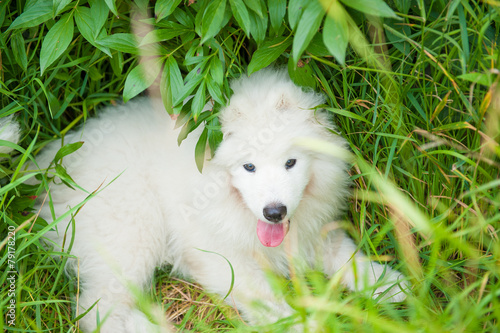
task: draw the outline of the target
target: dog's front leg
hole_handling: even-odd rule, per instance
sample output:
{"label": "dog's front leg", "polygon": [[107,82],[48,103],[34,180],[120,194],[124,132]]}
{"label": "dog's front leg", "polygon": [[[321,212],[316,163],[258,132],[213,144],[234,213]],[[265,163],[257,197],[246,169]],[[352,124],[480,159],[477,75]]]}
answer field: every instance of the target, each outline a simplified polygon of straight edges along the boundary
{"label": "dog's front leg", "polygon": [[405,299],[408,285],[401,273],[391,268],[387,265],[382,265],[372,261],[368,258],[360,251],[358,251],[356,246],[353,242],[342,230],[337,229],[328,233],[324,243],[324,269],[326,274],[330,277],[337,273],[342,275],[342,280],[350,290],[366,290],[373,286],[378,286],[372,294],[373,298],[377,298],[382,294],[381,299],[393,302],[399,302]]}
{"label": "dog's front leg", "polygon": [[236,255],[224,258],[217,254],[213,253],[198,252],[193,254],[190,259],[190,275],[206,289],[210,292],[218,294],[225,298],[225,302],[237,308],[238,312],[245,321],[252,325],[259,324],[269,324],[281,319],[292,315],[294,311],[283,298],[277,295],[272,289],[268,281],[262,268],[251,258],[241,255]]}
{"label": "dog's front leg", "polygon": [[[94,269],[87,273],[80,274],[83,280],[78,301],[78,314],[89,311],[84,317],[80,319],[80,328],[85,332],[94,332],[99,326],[99,332],[104,333],[167,333],[171,331],[166,324],[160,325],[152,324],[144,313],[135,307],[136,298],[133,289],[138,287],[135,282],[129,285],[124,280],[138,280],[135,275],[144,273],[137,273],[132,270],[127,271],[123,276],[118,277],[116,273],[105,265],[98,265],[98,261],[93,261]],[[161,314],[154,312],[161,321],[163,319]]]}

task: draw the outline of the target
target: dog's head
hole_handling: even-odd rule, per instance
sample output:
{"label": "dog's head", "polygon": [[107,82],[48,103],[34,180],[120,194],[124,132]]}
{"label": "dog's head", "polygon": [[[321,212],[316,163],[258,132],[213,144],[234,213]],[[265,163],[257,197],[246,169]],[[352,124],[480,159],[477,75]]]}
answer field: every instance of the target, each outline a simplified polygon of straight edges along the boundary
{"label": "dog's head", "polygon": [[225,166],[229,171],[233,188],[237,189],[247,206],[255,215],[257,223],[257,233],[263,245],[272,247],[280,244],[285,236],[290,222],[303,197],[305,190],[311,179],[315,160],[314,153],[301,148],[296,145],[297,140],[304,137],[327,138],[332,135],[324,127],[327,118],[322,114],[317,114],[313,109],[324,101],[321,96],[312,92],[306,92],[292,83],[286,72],[268,70],[234,81],[232,85],[234,93],[227,108],[221,111],[220,117],[224,138],[215,155],[214,162]]}
{"label": "dog's head", "polygon": [[258,236],[262,243],[267,246],[277,246],[282,242],[293,214],[301,201],[304,191],[310,179],[311,156],[305,152],[291,146],[291,142],[283,142],[277,137],[275,141],[259,147],[253,145],[251,140],[238,140],[234,138],[228,139],[225,149],[232,146],[238,150],[232,154],[234,159],[229,170],[233,187],[237,189],[247,206],[256,217]]}

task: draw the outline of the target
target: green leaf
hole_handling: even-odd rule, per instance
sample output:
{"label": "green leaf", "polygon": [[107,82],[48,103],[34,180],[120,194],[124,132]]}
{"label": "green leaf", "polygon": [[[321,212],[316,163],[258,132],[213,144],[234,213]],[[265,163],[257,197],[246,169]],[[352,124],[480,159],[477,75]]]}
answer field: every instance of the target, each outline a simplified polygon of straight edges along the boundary
{"label": "green leaf", "polygon": [[206,112],[202,112],[197,121],[190,119],[185,123],[181,129],[177,139],[178,146],[179,145],[187,138],[188,134],[195,130],[197,128],[209,117],[213,114],[209,111],[204,111]]}
{"label": "green leaf", "polygon": [[118,77],[122,77],[123,68],[124,64],[124,60],[122,52],[121,52],[117,51],[119,52],[114,53],[112,58],[110,60],[110,64],[112,68],[114,74]]}
{"label": "green leaf", "polygon": [[104,74],[97,68],[94,66],[92,66],[88,72],[89,76],[92,81],[99,81],[104,78]]}
{"label": "green leaf", "polygon": [[261,69],[266,67],[276,60],[279,56],[283,54],[288,47],[292,44],[292,39],[288,37],[279,37],[271,40],[265,41],[253,55],[247,69],[249,75]]}
{"label": "green leaf", "polygon": [[91,5],[90,13],[91,13],[93,19],[94,25],[93,29],[95,33],[94,38],[98,37],[99,33],[106,22],[108,17],[109,11],[109,9],[105,2],[101,0],[91,0],[93,1],[89,1]]}
{"label": "green leaf", "polygon": [[247,8],[243,1],[244,0],[229,0],[231,8],[231,9],[236,20],[247,36],[249,37],[251,32],[252,25],[249,13]]}
{"label": "green leaf", "polygon": [[6,16],[6,12],[7,12],[6,8],[9,3],[5,1],[4,1],[0,3],[0,26],[3,27],[4,25],[5,20]]}
{"label": "green leaf", "polygon": [[208,5],[202,18],[201,35],[202,38],[200,43],[202,44],[210,38],[214,37],[218,33],[222,27],[226,5],[226,0],[214,0]]}
{"label": "green leaf", "polygon": [[223,83],[224,77],[224,72],[222,62],[218,58],[214,56],[210,62],[210,74],[215,82],[220,85],[224,84]]}
{"label": "green leaf", "polygon": [[470,129],[475,130],[475,127],[474,127],[469,123],[465,121],[461,122],[459,122],[448,124],[446,124],[435,128],[431,131],[434,133],[441,131],[459,130],[462,129]]}
{"label": "green leaf", "polygon": [[224,69],[223,62],[218,58],[214,56],[210,62],[209,69],[210,75],[205,78],[205,83],[207,87],[210,97],[214,99],[218,103],[222,105],[226,105],[226,102],[222,92],[222,88],[224,81]]}
{"label": "green leaf", "polygon": [[60,19],[49,31],[43,40],[40,53],[40,70],[42,75],[48,67],[64,53],[73,39],[73,35],[74,25],[73,18],[71,13],[67,13],[60,18]]}
{"label": "green leaf", "polygon": [[[412,49],[411,45],[408,41],[410,38],[411,32],[411,28],[406,25],[396,24],[395,20],[387,20],[389,21],[384,23],[386,36],[389,41],[402,53],[406,56],[410,56],[409,55]],[[397,35],[394,33],[396,31]]]}
{"label": "green leaf", "polygon": [[72,0],[53,0],[53,10],[54,16],[55,16],[59,15]]}
{"label": "green leaf", "polygon": [[182,34],[191,31],[180,25],[176,24],[174,25],[178,27],[177,29],[173,26],[166,29],[159,29],[151,31],[144,37],[140,43],[140,46],[153,43],[156,43],[169,40],[178,36]]}
{"label": "green leaf", "polygon": [[203,0],[197,3],[197,13],[196,13],[194,22],[195,24],[195,32],[198,36],[202,36],[201,30],[202,22],[205,13],[209,3],[207,0]]}
{"label": "green leaf", "polygon": [[127,33],[116,33],[106,37],[102,39],[96,41],[97,44],[105,47],[123,52],[133,54],[139,54],[139,51],[135,35]]}
{"label": "green leaf", "polygon": [[314,55],[318,57],[323,57],[332,56],[331,52],[327,49],[324,43],[322,34],[316,34],[311,41],[306,49],[307,52]]}
{"label": "green leaf", "polygon": [[140,64],[130,71],[127,77],[125,82],[123,96],[124,102],[126,102],[140,93],[151,86],[158,76],[161,70],[161,66],[160,59],[156,58],[154,59]]}
{"label": "green leaf", "polygon": [[468,35],[467,24],[464,12],[463,6],[459,6],[458,8],[459,24],[461,35],[462,46],[463,52],[464,61],[462,61],[462,70],[465,74],[466,70],[466,63],[468,63],[469,59],[470,52],[469,47],[469,39]]}
{"label": "green leaf", "polygon": [[[195,21],[193,16],[188,14],[184,11],[179,8],[177,8],[173,13],[174,18],[183,26],[191,28],[191,29],[195,27]],[[158,22],[158,26],[162,26],[162,22]]]}
{"label": "green leaf", "polygon": [[[66,93],[67,95],[65,96],[62,104],[58,106],[58,110],[56,114],[55,114],[53,118],[56,119],[58,119],[65,111],[74,98],[76,96],[77,92],[76,90],[73,90],[70,92],[69,93],[70,89],[67,89]],[[56,97],[55,99],[58,101],[60,100]]]}
{"label": "green leaf", "polygon": [[206,103],[206,98],[205,81],[202,81],[198,88],[198,89],[193,99],[191,110],[193,119],[196,121],[201,113]]}
{"label": "green leaf", "polygon": [[184,85],[178,64],[173,56],[171,56],[166,60],[162,74],[162,78],[160,84],[160,90],[163,104],[165,108],[169,114],[175,113],[173,108],[177,105],[174,104],[175,100],[173,96],[178,96],[181,89]]}
{"label": "green leaf", "polygon": [[430,119],[430,123],[432,123],[433,119],[439,116],[439,115],[444,108],[447,104],[448,99],[451,93],[451,91],[448,91],[448,92],[439,102],[433,112]]}
{"label": "green leaf", "polygon": [[155,9],[154,9],[156,20],[156,22],[160,22],[159,21],[173,13],[181,1],[182,0],[158,0],[155,5]]}
{"label": "green leaf", "polygon": [[64,157],[72,153],[81,148],[84,143],[83,141],[67,144],[60,148],[56,154],[53,160],[56,163]]}
{"label": "green leaf", "polygon": [[[226,27],[226,26],[233,17],[233,15],[229,6],[228,4],[227,6],[227,0],[226,0],[226,4],[223,17],[223,20],[221,24],[221,27]],[[213,44],[213,41],[212,42]]]}
{"label": "green leaf", "polygon": [[52,0],[42,0],[35,5],[30,7],[24,12],[15,19],[9,27],[7,31],[14,29],[28,28],[32,27],[37,26],[51,18],[53,14],[53,7]]}
{"label": "green leaf", "polygon": [[205,153],[207,145],[208,130],[209,129],[205,128],[200,136],[195,148],[195,159],[197,167],[200,173],[202,172],[204,162],[205,158]]}
{"label": "green leaf", "polygon": [[292,81],[296,84],[300,86],[307,87],[316,88],[317,83],[315,78],[313,74],[313,71],[310,65],[301,61],[296,67],[292,59],[290,56],[288,63],[288,72]]}
{"label": "green leaf", "polygon": [[162,101],[165,109],[170,115],[174,114],[173,106],[172,90],[171,88],[172,84],[170,80],[170,75],[167,63],[172,58],[172,56],[168,58],[163,70],[161,74],[160,87],[160,92]]}
{"label": "green leaf", "polygon": [[290,0],[289,4],[288,5],[288,19],[290,26],[294,31],[303,13],[305,7],[307,6],[308,0]]}
{"label": "green leaf", "polygon": [[[407,15],[412,5],[412,3],[411,1],[403,0],[395,0],[394,3],[399,12],[403,13],[403,14]],[[460,0],[457,1],[460,2]]]}
{"label": "green leaf", "polygon": [[294,63],[296,64],[303,52],[307,47],[309,43],[317,32],[321,24],[322,19],[325,14],[325,12],[321,5],[316,1],[311,1],[308,5],[304,11],[298,25],[293,42],[293,48],[292,50]]}
{"label": "green leaf", "polygon": [[67,172],[65,168],[61,165],[60,164],[56,164],[55,166],[55,170],[56,176],[60,178],[63,183],[67,186],[73,189],[75,189],[75,187],[79,187],[77,185]]}
{"label": "green leaf", "polygon": [[59,118],[57,116],[60,110],[61,106],[59,99],[51,92],[53,91],[48,90],[47,93],[47,99],[52,118],[55,119]]}
{"label": "green leaf", "polygon": [[276,31],[278,31],[282,25],[282,22],[284,18],[286,11],[286,0],[268,0],[269,14],[272,28]]}
{"label": "green leaf", "polygon": [[464,74],[457,76],[457,78],[461,79],[475,83],[478,83],[485,86],[490,87],[494,80],[493,75],[493,74],[489,72],[483,73],[479,73],[474,72],[470,73]]}
{"label": "green leaf", "polygon": [[255,41],[259,44],[263,42],[266,36],[268,20],[268,19],[267,15],[262,18],[261,18],[256,14],[253,12],[249,12],[252,24],[252,29],[251,34]]}
{"label": "green leaf", "polygon": [[84,38],[93,45],[106,54],[111,57],[111,53],[109,48],[100,45],[96,43],[96,38],[103,39],[105,34],[103,30],[96,30],[95,27],[96,25],[93,18],[90,8],[79,6],[75,12],[75,20],[79,31]]}
{"label": "green leaf", "polygon": [[[207,61],[209,58],[208,56],[203,56],[199,54],[189,54],[185,59],[183,63],[186,66],[188,66],[200,63],[201,62]],[[196,52],[201,51],[200,54],[202,51],[202,49],[198,48],[191,49]]]}
{"label": "green leaf", "polygon": [[365,122],[367,124],[371,125],[371,123],[365,118],[360,115],[357,114],[346,110],[334,108],[326,107],[324,109],[336,114],[346,117],[351,118]]}
{"label": "green leaf", "polygon": [[[342,3],[347,6],[369,15],[384,17],[393,18],[399,18],[394,12],[384,1],[380,0],[341,0]],[[335,1],[337,0],[330,0]]]}
{"label": "green leaf", "polygon": [[[116,0],[104,0],[109,9],[112,11],[115,16],[119,17],[116,6]],[[100,1],[102,0],[98,0],[96,1]]]}
{"label": "green leaf", "polygon": [[178,65],[174,58],[172,56],[167,60],[166,65],[169,70],[170,80],[172,84],[171,89],[172,89],[172,93],[176,96],[180,94],[184,85],[183,79]]}
{"label": "green leaf", "polygon": [[173,96],[178,96],[180,89],[184,86],[184,82],[182,80],[181,72],[174,57],[170,56],[165,63],[162,74],[160,85],[161,99],[162,97],[163,104],[168,113],[173,114],[174,112],[173,108],[175,107],[174,100]]}
{"label": "green leaf", "polygon": [[266,12],[264,3],[263,3],[259,0],[244,0],[246,6],[256,13],[260,18],[263,18]]}
{"label": "green leaf", "polygon": [[345,65],[345,54],[349,39],[348,26],[346,18],[347,14],[341,5],[337,2],[333,2],[331,6],[328,9],[328,14],[325,20],[323,31],[323,40],[325,45],[331,54],[341,65]]}
{"label": "green leaf", "polygon": [[25,41],[21,33],[17,32],[12,35],[11,40],[11,44],[12,52],[16,61],[23,70],[26,71],[27,69],[27,62],[28,64],[25,46]]}
{"label": "green leaf", "polygon": [[223,96],[221,86],[216,82],[209,77],[206,80],[206,84],[210,97],[214,99],[219,104],[223,105],[227,104]]}
{"label": "green leaf", "polygon": [[90,8],[79,6],[75,12],[75,21],[80,33],[82,34],[84,38],[92,44],[94,44],[96,35],[97,36],[98,32],[94,31],[94,25],[95,25],[92,14]]}
{"label": "green leaf", "polygon": [[219,121],[217,117],[213,117],[215,118],[209,120],[207,125],[206,126],[208,129],[208,136],[209,146],[213,157],[214,153],[216,152],[217,148],[222,141],[223,135],[221,131],[221,126]]}
{"label": "green leaf", "polygon": [[93,43],[94,46],[100,50],[105,53],[110,57],[112,57],[112,55],[110,49],[106,47],[102,46],[97,43],[97,40],[102,40],[107,37],[106,31],[103,29],[102,28],[96,39]]}
{"label": "green leaf", "polygon": [[461,0],[452,0],[447,7],[448,7],[447,13],[446,16],[445,21],[447,25],[451,23],[449,22],[452,22],[452,17],[454,14],[456,10],[456,9],[461,2]]}
{"label": "green leaf", "polygon": [[205,62],[201,62],[194,68],[190,71],[184,80],[185,84],[182,84],[178,94],[173,95],[174,97],[174,105],[177,105],[185,100],[194,90],[199,84],[204,77],[203,70],[206,63]]}

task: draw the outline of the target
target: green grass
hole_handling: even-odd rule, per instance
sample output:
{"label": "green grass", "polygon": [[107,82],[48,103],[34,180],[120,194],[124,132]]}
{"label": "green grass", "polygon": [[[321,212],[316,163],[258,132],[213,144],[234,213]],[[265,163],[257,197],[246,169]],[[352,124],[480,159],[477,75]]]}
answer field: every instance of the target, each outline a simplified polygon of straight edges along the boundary
{"label": "green grass", "polygon": [[[291,67],[294,79],[325,93],[339,129],[349,142],[355,159],[350,172],[354,187],[344,225],[363,251],[402,270],[413,285],[412,293],[403,304],[378,304],[358,293],[347,292],[334,277],[331,281],[314,272],[293,277],[289,284],[275,278],[274,283],[298,311],[297,320],[308,326],[313,320],[326,332],[497,332],[500,318],[500,244],[498,238],[500,214],[499,168],[500,164],[500,92],[498,86],[500,8],[495,2],[463,1],[390,1],[400,19],[367,17],[346,6],[344,32],[349,31],[350,45],[345,52],[345,65],[338,64],[342,56],[331,57],[332,45],[323,46],[321,31],[304,50],[297,73],[293,71],[293,54],[302,47],[296,40],[304,40],[306,33],[292,29],[287,14],[276,30],[271,15],[263,37],[253,23],[251,37],[245,36],[245,27],[228,12],[229,22],[195,31],[206,18],[195,16],[207,2],[199,1],[192,6],[180,5],[187,17],[178,12],[154,24],[156,30],[192,18],[192,26],[186,23],[187,30],[149,50],[166,63],[160,89],[168,82],[175,82],[177,70],[193,84],[189,94],[198,94],[199,101],[186,106],[182,112],[191,121],[201,116],[198,107],[211,95],[221,107],[217,96],[227,92],[227,81],[244,71],[249,62],[254,69],[272,62]],[[51,28],[65,15],[76,17],[89,8],[85,1],[69,2],[54,18],[51,11],[39,20],[8,28],[35,1],[3,1],[0,5],[0,116],[16,113],[23,128],[23,137],[14,159],[4,155],[0,171],[0,229],[3,240],[10,229],[16,229],[15,254],[15,294],[10,295],[8,238],[1,243],[0,284],[1,328],[11,332],[67,332],[77,327],[71,311],[72,296],[76,292],[75,279],[64,276],[63,261],[56,259],[40,245],[39,238],[50,222],[37,219],[32,207],[32,196],[39,194],[44,187],[21,185],[22,177],[34,177],[37,171],[26,169],[27,162],[50,141],[60,137],[95,114],[98,108],[135,94],[126,83],[142,88],[159,86],[137,75],[138,57],[129,38],[121,44],[110,38],[104,45],[79,34],[78,20],[67,48],[57,56],[43,55],[42,49]],[[148,297],[163,305],[163,310],[180,329],[198,331],[251,331],[228,306],[207,295],[198,287],[159,270]],[[130,32],[130,2],[117,0],[115,16],[104,6],[102,29],[107,36]],[[162,89],[168,112],[181,113],[174,93]],[[261,332],[287,332],[288,320],[266,327],[256,328]],[[212,146],[220,139],[216,120],[210,120],[208,140]],[[6,311],[11,299],[16,299],[16,323],[9,326]],[[285,43],[284,50],[273,55],[273,40]],[[98,18],[89,23],[90,34],[100,31]],[[138,6],[155,13],[154,4],[141,1]],[[288,10],[293,10],[300,1],[290,1]],[[40,70],[41,57],[46,57],[43,75]],[[38,177],[50,182],[50,177],[42,171]],[[199,47],[202,30],[207,41]],[[254,20],[259,20],[256,12],[249,11]],[[148,31],[136,31],[142,38]],[[200,69],[201,79],[193,74]],[[361,32],[366,40],[357,38]]]}

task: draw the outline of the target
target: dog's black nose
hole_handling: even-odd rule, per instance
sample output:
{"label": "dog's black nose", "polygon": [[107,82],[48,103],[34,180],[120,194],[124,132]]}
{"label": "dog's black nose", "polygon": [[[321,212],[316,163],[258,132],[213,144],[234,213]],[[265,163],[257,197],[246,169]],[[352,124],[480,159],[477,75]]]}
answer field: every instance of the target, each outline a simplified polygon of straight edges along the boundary
{"label": "dog's black nose", "polygon": [[281,204],[270,204],[263,209],[263,214],[266,219],[271,222],[281,222],[285,217],[287,213],[287,207]]}

